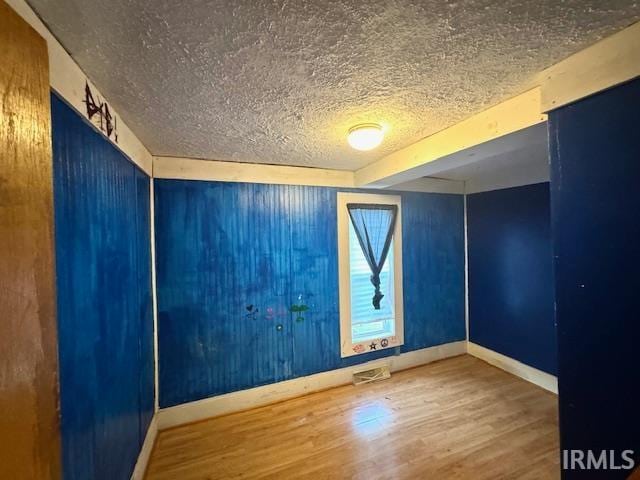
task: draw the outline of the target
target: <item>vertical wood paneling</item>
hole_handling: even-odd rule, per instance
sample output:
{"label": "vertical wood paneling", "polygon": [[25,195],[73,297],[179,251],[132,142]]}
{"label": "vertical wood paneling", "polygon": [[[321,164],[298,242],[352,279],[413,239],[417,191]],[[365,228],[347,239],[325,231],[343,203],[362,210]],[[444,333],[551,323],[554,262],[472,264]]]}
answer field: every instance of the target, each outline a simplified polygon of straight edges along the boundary
{"label": "vertical wood paneling", "polygon": [[[191,398],[198,398],[289,378],[291,374],[290,316],[287,309],[290,296],[289,273],[289,236],[287,187],[250,184],[236,184],[178,181],[174,183],[161,181],[155,186],[156,198],[170,197],[175,200],[156,204],[156,233],[157,249],[170,254],[158,256],[157,267],[159,303],[159,349],[165,353],[159,358],[161,405],[181,403]],[[259,312],[253,316],[247,307],[251,305]]]}
{"label": "vertical wood paneling", "polygon": [[153,363],[149,241],[149,179],[69,107],[54,95],[52,101],[55,194],[60,376],[63,469],[65,479],[98,479],[127,478],[131,475],[153,411]]}
{"label": "vertical wood paneling", "polygon": [[428,194],[406,192],[402,194],[403,234],[403,282],[405,343],[412,349],[418,349],[465,338],[464,313],[464,229],[463,225],[464,211],[462,196],[456,195]]}
{"label": "vertical wood paneling", "polygon": [[[640,235],[638,181],[640,174],[640,137],[637,132],[640,121],[640,78],[551,112],[549,125],[551,144],[551,210],[558,348],[558,375],[561,449],[614,450],[617,465],[626,463],[620,458],[622,450],[632,450],[636,465],[640,465],[640,417],[637,412],[640,395],[640,371],[638,367],[638,340],[640,336],[638,317],[638,293],[640,289],[640,250],[637,245]],[[564,470],[564,479],[605,478],[609,479],[628,478],[630,470],[611,469],[604,471]]]}
{"label": "vertical wood paneling", "polygon": [[0,479],[55,479],[60,477],[60,448],[57,404],[58,398],[54,272],[51,138],[47,49],[44,40],[2,1],[0,1],[0,297]]}
{"label": "vertical wood paneling", "polygon": [[469,252],[469,289],[470,341],[551,374],[557,375],[557,348],[554,309],[549,183],[535,184],[474,194],[467,197],[468,238]]}
{"label": "vertical wood paneling", "polygon": [[289,186],[292,223],[291,250],[292,286],[293,300],[297,300],[298,295],[302,294],[304,301],[311,309],[303,314],[305,321],[292,323],[293,343],[294,377],[334,369],[340,367],[340,339],[338,300],[338,266],[336,254],[337,250],[336,190],[332,188]]}
{"label": "vertical wood paneling", "polygon": [[[336,188],[172,180],[156,180],[156,239],[159,319],[160,405],[165,407],[224,393],[337,368],[393,354],[393,349],[344,359],[340,357],[338,298]],[[403,223],[405,303],[405,351],[464,339],[464,288],[463,203],[460,195],[418,194],[403,193]],[[310,308],[300,323],[287,310],[300,296]],[[251,303],[260,310],[254,318],[248,318],[246,307]],[[280,323],[283,331],[275,330]]]}
{"label": "vertical wood paneling", "polygon": [[152,298],[151,266],[150,199],[150,178],[142,171],[134,167],[137,200],[136,207],[136,235],[137,243],[135,251],[137,256],[136,269],[138,297],[137,301],[138,315],[140,322],[139,342],[140,374],[139,385],[140,405],[139,409],[140,439],[140,449],[145,438],[147,430],[153,416],[155,407],[155,393],[154,328]]}

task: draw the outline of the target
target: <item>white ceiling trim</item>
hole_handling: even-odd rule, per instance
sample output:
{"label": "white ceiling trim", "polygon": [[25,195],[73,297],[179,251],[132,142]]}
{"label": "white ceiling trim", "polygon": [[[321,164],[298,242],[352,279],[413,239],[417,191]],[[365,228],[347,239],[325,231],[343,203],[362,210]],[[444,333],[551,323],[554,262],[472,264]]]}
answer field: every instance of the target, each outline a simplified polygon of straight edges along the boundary
{"label": "white ceiling trim", "polygon": [[[43,37],[47,43],[49,59],[50,85],[58,94],[82,116],[91,123],[86,114],[86,106],[84,102],[85,85],[88,82],[96,98],[104,98],[98,90],[24,0],[5,0],[9,6],[13,9]],[[117,125],[118,141],[108,137],[104,132],[96,128],[106,139],[120,150],[146,173],[151,176],[152,164],[152,157],[148,150],[120,117],[114,109],[110,106],[111,114],[117,117]]]}
{"label": "white ceiling trim", "polygon": [[[544,121],[547,117],[542,113],[640,76],[640,23],[637,23],[559,62],[538,74],[534,82],[538,87],[492,107],[450,127],[416,142],[356,171],[347,171],[302,167],[280,167],[285,168],[308,168],[308,172],[296,174],[304,184],[327,184],[333,186],[364,186],[385,188],[435,174],[454,160],[460,161],[456,154],[464,155],[471,148],[495,141],[502,136]],[[24,0],[7,0],[8,4],[40,33],[48,43],[52,86],[66,101],[85,117],[84,88],[87,77]],[[118,147],[147,173],[151,172],[153,161],[150,153],[122,119],[118,118]],[[206,174],[213,177],[235,177],[227,162],[210,162],[204,169],[209,172],[215,167],[221,170],[220,175]],[[171,167],[162,165],[160,170],[173,171],[172,175],[181,175],[181,169],[195,170],[182,164]],[[274,173],[272,177],[276,183],[292,182]],[[483,158],[474,148],[475,159]],[[255,170],[257,164],[244,164]],[[97,88],[89,82],[98,96]]]}
{"label": "white ceiling trim", "polygon": [[542,93],[541,111],[547,112],[640,76],[640,21],[619,32],[577,53],[541,72],[538,76],[537,82],[541,85]]}
{"label": "white ceiling trim", "polygon": [[286,184],[353,188],[355,185],[353,172],[341,170],[334,170],[304,167],[258,164],[203,160],[186,158],[164,157],[153,157],[153,178],[196,180],[274,184]]}
{"label": "white ceiling trim", "polygon": [[[354,172],[304,167],[214,161],[184,158],[164,157],[153,157],[153,178],[211,181],[252,183],[298,185],[351,188],[357,188],[354,179]],[[394,185],[390,190],[432,193],[441,193],[464,194],[464,182],[460,181],[432,178],[420,178],[407,182]]]}
{"label": "white ceiling trim", "polygon": [[[451,2],[394,0],[369,2],[363,9],[356,0],[257,0],[245,3],[220,0],[193,3],[189,9],[168,0],[132,0],[125,2],[27,0],[136,132],[155,155],[350,170],[357,170],[414,142],[442,130],[497,102],[528,89],[538,71],[640,18],[640,4],[635,0],[541,0],[534,4],[525,0]],[[384,143],[371,152],[354,152],[346,142],[348,128],[363,122],[377,122],[387,129]]]}

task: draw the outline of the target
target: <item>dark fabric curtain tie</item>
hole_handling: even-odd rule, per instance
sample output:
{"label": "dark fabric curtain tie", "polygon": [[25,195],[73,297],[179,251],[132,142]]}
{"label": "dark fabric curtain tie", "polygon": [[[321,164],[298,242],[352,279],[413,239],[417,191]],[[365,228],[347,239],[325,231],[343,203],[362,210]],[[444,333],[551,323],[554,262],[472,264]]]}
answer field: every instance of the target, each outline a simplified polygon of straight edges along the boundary
{"label": "dark fabric curtain tie", "polygon": [[372,299],[372,303],[375,309],[379,310],[381,301],[384,296],[381,292],[380,287],[380,280],[379,273],[370,275],[370,280],[373,285],[375,289],[374,295]]}
{"label": "dark fabric curtain tie", "polygon": [[372,301],[374,308],[379,310],[381,301],[384,296],[380,289],[380,274],[386,260],[395,228],[398,207],[394,205],[362,204],[349,203],[347,207],[351,221],[357,236],[359,244],[372,274],[370,279],[375,291]]}

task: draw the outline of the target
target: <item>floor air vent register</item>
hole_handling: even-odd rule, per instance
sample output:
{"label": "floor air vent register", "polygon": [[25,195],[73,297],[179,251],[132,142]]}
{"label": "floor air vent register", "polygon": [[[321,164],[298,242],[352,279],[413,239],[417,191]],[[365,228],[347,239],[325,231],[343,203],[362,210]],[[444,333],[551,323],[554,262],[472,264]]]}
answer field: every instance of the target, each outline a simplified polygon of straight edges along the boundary
{"label": "floor air vent register", "polygon": [[354,372],[353,377],[353,384],[358,385],[386,379],[391,378],[390,369],[388,365],[383,365],[374,368],[356,372]]}

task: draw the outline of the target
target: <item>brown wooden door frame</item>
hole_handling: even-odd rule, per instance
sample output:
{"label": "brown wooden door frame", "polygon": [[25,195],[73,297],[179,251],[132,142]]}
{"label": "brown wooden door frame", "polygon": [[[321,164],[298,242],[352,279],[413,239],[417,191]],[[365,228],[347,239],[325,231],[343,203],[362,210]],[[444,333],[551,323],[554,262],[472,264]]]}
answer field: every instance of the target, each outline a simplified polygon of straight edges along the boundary
{"label": "brown wooden door frame", "polygon": [[53,206],[50,95],[47,45],[44,39],[4,2],[0,0],[0,119],[0,478],[23,479],[58,479],[61,475],[59,416],[58,406],[58,367],[53,224]]}

